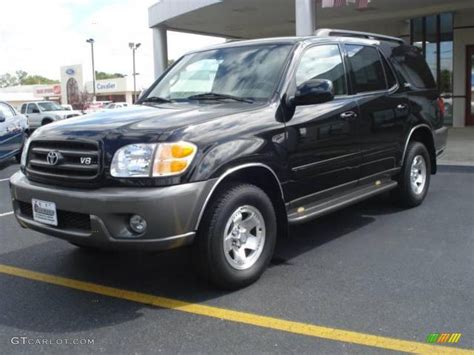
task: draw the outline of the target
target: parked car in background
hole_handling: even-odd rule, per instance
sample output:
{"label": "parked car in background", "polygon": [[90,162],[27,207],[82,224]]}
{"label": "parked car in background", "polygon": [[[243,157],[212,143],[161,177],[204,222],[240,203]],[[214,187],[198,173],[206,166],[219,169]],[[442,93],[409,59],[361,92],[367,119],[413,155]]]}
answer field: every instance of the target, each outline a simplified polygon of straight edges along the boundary
{"label": "parked car in background", "polygon": [[61,107],[65,110],[69,111],[73,111],[75,109],[71,106],[73,105],[67,104],[62,104]]}
{"label": "parked car in background", "polygon": [[124,108],[129,106],[128,103],[124,102],[113,102],[111,103],[110,103],[104,107],[105,110],[116,109]]}
{"label": "parked car in background", "polygon": [[26,115],[28,119],[30,129],[34,130],[35,129],[41,126],[57,121],[73,117],[80,116],[82,112],[66,110],[58,104],[54,102],[50,101],[40,101],[38,102],[31,102],[23,104],[21,108],[21,113]]}
{"label": "parked car in background", "polygon": [[0,101],[0,163],[10,158],[15,157],[19,163],[20,160],[22,147],[28,130],[28,122],[26,116],[18,113],[12,106],[5,102]]}
{"label": "parked car in background", "polygon": [[112,103],[112,101],[95,101],[90,103],[89,103],[84,111],[84,113],[88,114],[89,113],[99,112],[103,110],[108,104]]}

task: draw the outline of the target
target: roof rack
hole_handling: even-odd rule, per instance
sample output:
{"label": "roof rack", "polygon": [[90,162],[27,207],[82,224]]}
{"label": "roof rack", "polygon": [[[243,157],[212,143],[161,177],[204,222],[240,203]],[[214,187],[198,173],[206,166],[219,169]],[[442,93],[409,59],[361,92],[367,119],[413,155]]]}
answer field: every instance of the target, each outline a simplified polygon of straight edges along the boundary
{"label": "roof rack", "polygon": [[327,37],[332,36],[349,37],[362,38],[375,40],[395,42],[402,44],[405,43],[403,39],[395,37],[366,32],[355,31],[336,29],[319,29],[315,31],[314,35],[318,37]]}

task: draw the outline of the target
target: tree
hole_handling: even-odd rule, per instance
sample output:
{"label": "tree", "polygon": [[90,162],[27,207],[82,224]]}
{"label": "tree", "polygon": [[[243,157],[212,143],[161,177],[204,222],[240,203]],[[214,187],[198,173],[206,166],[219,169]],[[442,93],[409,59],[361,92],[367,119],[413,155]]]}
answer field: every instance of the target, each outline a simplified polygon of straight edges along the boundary
{"label": "tree", "polygon": [[20,84],[22,85],[26,85],[45,84],[47,85],[52,84],[56,84],[60,82],[57,80],[48,79],[48,78],[38,75],[29,75],[20,80]]}
{"label": "tree", "polygon": [[0,76],[0,87],[6,87],[22,85],[47,84],[45,85],[59,83],[59,81],[50,79],[39,75],[28,75],[28,73],[22,70],[17,70],[14,74],[6,73]]}
{"label": "tree", "polygon": [[125,77],[125,75],[120,73],[108,73],[104,72],[96,71],[96,80],[112,79],[117,78],[121,78]]}
{"label": "tree", "polygon": [[21,70],[17,70],[15,73],[18,80],[21,85],[23,81],[28,75],[29,74],[25,71]]}
{"label": "tree", "polygon": [[78,100],[73,106],[74,109],[83,111],[87,108],[88,104],[92,101],[93,97],[93,96],[86,91],[80,91],[79,94]]}
{"label": "tree", "polygon": [[5,87],[15,86],[19,85],[17,77],[14,75],[9,74],[11,73],[6,73],[2,75],[0,75],[0,87],[4,88]]}
{"label": "tree", "polygon": [[440,79],[439,88],[440,92],[444,93],[448,93],[452,92],[452,74],[450,70],[444,69],[442,69],[440,75]]}

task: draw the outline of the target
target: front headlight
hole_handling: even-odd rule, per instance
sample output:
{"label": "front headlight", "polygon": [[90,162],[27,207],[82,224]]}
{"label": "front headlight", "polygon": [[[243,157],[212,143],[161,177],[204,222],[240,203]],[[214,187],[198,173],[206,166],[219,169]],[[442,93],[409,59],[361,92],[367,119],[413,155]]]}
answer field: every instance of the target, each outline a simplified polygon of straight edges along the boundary
{"label": "front headlight", "polygon": [[197,151],[197,147],[194,144],[186,142],[177,142],[175,143],[143,144],[133,144],[120,148],[115,154],[113,158],[110,171],[112,176],[117,177],[160,177],[177,175],[185,172],[191,163]]}

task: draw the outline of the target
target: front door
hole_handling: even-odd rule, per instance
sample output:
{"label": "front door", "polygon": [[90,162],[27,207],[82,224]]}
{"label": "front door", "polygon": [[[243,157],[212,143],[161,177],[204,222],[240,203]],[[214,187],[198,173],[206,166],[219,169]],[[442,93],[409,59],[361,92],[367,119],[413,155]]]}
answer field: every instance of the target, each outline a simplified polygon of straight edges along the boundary
{"label": "front door", "polygon": [[356,100],[348,95],[347,81],[340,47],[336,44],[325,44],[309,47],[304,51],[298,64],[294,78],[296,87],[311,79],[327,79],[333,82],[336,96],[334,100],[326,103],[296,107],[293,118],[287,124],[287,140],[291,181],[288,189],[291,200],[307,196],[311,200],[313,196],[308,196],[333,187],[357,181],[360,153],[357,134],[357,126],[358,106]]}
{"label": "front door", "polygon": [[474,46],[467,46],[467,57],[466,80],[467,78],[466,93],[467,100],[466,107],[466,125],[474,125]]}

